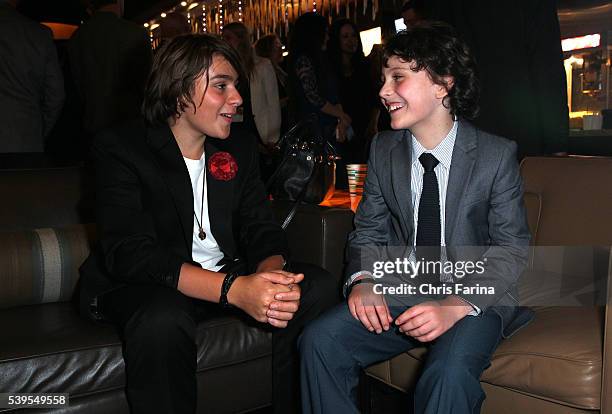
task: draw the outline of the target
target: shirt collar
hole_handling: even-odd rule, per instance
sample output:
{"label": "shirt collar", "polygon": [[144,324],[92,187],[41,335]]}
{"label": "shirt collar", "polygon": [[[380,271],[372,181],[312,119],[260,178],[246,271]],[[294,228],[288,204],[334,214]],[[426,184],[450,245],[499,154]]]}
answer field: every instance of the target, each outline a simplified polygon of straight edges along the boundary
{"label": "shirt collar", "polygon": [[458,127],[458,122],[455,120],[450,130],[444,139],[432,150],[428,150],[418,141],[414,135],[411,135],[412,143],[412,163],[417,162],[421,154],[425,152],[428,152],[435,156],[438,160],[446,169],[450,170],[452,155]]}

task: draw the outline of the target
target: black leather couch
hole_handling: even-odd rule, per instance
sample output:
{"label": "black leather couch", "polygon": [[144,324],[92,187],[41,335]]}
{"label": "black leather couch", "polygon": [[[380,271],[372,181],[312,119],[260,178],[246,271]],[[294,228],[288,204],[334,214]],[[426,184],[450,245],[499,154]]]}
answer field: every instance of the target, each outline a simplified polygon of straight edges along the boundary
{"label": "black leather couch", "polygon": [[[0,341],[0,393],[69,393],[70,401],[68,407],[48,411],[59,413],[120,413],[129,412],[124,393],[125,378],[120,337],[112,326],[92,323],[77,314],[73,296],[78,282],[78,268],[89,252],[89,248],[95,240],[95,224],[86,224],[93,218],[91,189],[80,167],[47,169],[0,171],[0,192],[5,200],[0,206],[0,325],[4,329]],[[271,339],[269,333],[238,315],[219,314],[201,323],[198,328],[198,413],[247,412],[271,404]],[[344,209],[332,209],[315,206],[302,206],[287,231],[294,260],[311,262],[328,269],[340,282],[343,252],[347,234],[352,227],[352,211]],[[280,220],[290,206],[285,203],[277,203],[272,207]]]}

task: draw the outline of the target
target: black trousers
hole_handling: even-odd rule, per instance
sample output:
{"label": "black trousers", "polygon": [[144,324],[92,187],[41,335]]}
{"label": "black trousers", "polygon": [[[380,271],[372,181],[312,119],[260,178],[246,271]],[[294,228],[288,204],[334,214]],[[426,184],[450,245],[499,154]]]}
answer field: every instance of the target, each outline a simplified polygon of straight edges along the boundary
{"label": "black trousers", "polygon": [[[218,314],[221,308],[215,304],[190,298],[176,290],[157,285],[130,285],[105,295],[102,302],[104,316],[117,325],[124,342],[124,357],[127,377],[126,392],[132,413],[196,413],[196,384],[197,348],[195,337],[197,323],[212,313]],[[305,325],[324,311],[339,302],[339,288],[337,280],[325,270],[313,265],[294,263],[291,270],[295,273],[304,273],[305,278],[300,284],[302,291],[299,309],[285,329],[279,329],[262,324],[262,329],[271,329],[273,336],[273,401],[275,413],[286,413],[299,412],[300,401],[299,388],[299,358],[297,352],[297,339]],[[240,310],[229,310],[244,314]]]}

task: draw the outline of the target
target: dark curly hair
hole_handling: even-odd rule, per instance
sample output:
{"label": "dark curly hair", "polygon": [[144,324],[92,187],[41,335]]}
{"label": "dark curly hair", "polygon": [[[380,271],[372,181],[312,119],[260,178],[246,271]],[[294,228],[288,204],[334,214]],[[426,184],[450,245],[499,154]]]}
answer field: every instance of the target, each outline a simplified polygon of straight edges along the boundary
{"label": "dark curly hair", "polygon": [[[413,71],[426,70],[434,83],[448,88],[448,94],[443,101],[443,105],[450,110],[451,114],[469,119],[473,119],[477,116],[479,109],[478,105],[479,87],[474,60],[466,44],[458,37],[453,28],[445,23],[432,21],[423,21],[397,34],[385,45],[383,64],[386,68],[389,58],[395,56],[404,61],[414,63]],[[444,77],[453,77],[453,83],[451,87],[447,87]]]}
{"label": "dark curly hair", "polygon": [[200,76],[205,75],[208,83],[208,71],[212,63],[214,55],[218,55],[226,59],[238,74],[238,81],[246,79],[239,57],[232,47],[221,39],[205,34],[190,34],[175,37],[163,44],[154,57],[152,69],[147,82],[142,110],[144,117],[148,124],[157,125],[166,123],[168,118],[175,116],[180,118],[180,114],[192,106],[195,112],[196,106],[192,99],[196,81]]}

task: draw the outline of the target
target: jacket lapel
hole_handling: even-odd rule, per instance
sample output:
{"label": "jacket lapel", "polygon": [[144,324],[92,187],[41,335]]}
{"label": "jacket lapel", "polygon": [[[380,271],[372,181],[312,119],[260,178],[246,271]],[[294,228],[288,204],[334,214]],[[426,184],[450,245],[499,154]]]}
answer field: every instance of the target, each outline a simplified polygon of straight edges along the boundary
{"label": "jacket lapel", "polygon": [[184,238],[188,251],[191,255],[192,249],[193,215],[193,196],[191,183],[188,171],[177,143],[169,127],[166,125],[163,126],[147,128],[147,140],[153,151],[161,174],[165,182],[172,197],[182,228]]}
{"label": "jacket lapel", "polygon": [[411,154],[412,150],[411,139],[411,135],[408,130],[404,130],[403,134],[399,137],[399,141],[391,151],[391,177],[393,192],[400,211],[402,216],[402,226],[403,236],[406,244],[410,245],[412,238],[413,230],[413,216],[411,194]]}
{"label": "jacket lapel", "polygon": [[210,172],[209,163],[210,158],[216,153],[222,150],[216,140],[208,137],[205,142],[206,178],[208,194],[207,196],[209,217],[213,234],[222,252],[227,256],[234,257],[232,226],[232,209],[234,185],[237,177],[228,181],[222,181],[213,177]]}
{"label": "jacket lapel", "polygon": [[453,152],[452,159],[447,188],[445,214],[445,237],[446,245],[452,245],[452,238],[456,223],[456,220],[462,197],[467,188],[476,159],[476,150],[477,144],[475,128],[465,121],[460,120]]}

